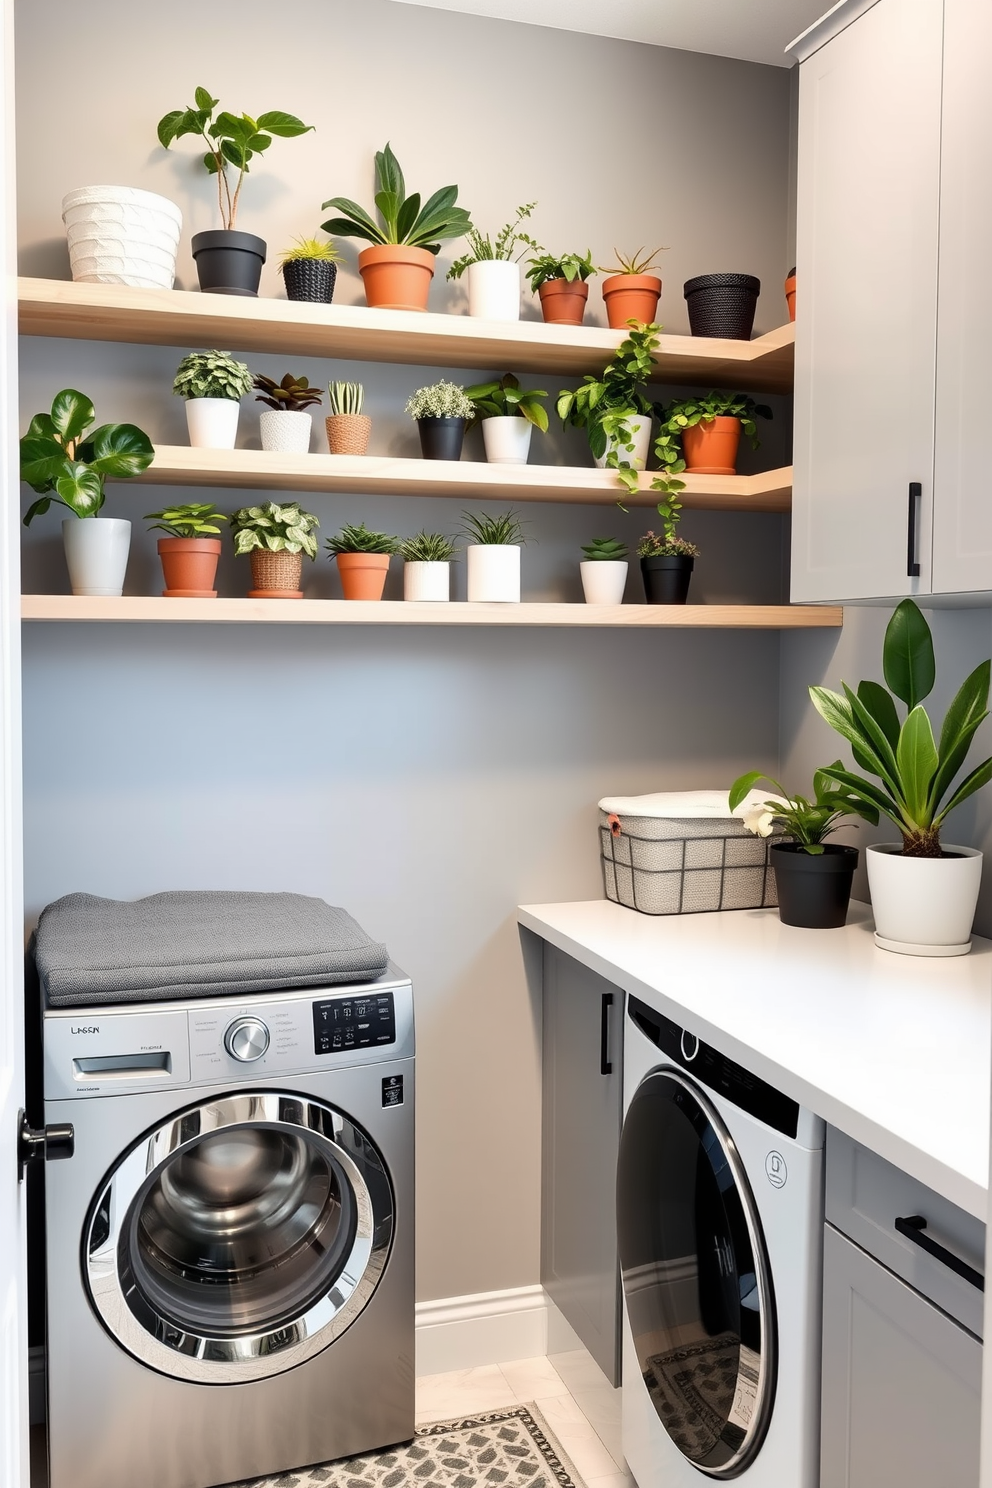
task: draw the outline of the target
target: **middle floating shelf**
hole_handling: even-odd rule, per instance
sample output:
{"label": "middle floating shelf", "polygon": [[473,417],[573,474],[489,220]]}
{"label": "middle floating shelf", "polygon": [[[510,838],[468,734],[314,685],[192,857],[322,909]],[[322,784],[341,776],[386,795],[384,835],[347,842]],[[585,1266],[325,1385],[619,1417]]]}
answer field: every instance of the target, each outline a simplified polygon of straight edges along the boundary
{"label": "middle floating shelf", "polygon": [[[623,494],[625,504],[654,507],[660,497],[648,489],[654,473],[642,473],[640,494],[627,498],[614,473],[586,467],[493,465],[469,461],[432,461],[384,456],[295,455],[243,449],[223,450],[157,445],[154,464],[138,479],[147,484],[215,487],[296,492],[315,491],[611,505]],[[791,508],[792,466],[749,476],[715,476],[684,474],[683,505],[687,508],[750,512],[788,512]]]}

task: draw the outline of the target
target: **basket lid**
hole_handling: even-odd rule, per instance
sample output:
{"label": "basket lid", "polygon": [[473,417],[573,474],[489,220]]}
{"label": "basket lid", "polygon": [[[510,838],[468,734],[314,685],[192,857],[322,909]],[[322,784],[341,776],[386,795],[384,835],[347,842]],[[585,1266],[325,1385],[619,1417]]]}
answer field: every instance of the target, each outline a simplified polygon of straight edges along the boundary
{"label": "basket lid", "polygon": [[699,790],[678,792],[660,792],[638,796],[603,797],[598,804],[601,811],[619,816],[684,819],[721,818],[725,820],[744,819],[747,812],[772,797],[765,791],[752,790],[734,813],[728,809],[728,790]]}

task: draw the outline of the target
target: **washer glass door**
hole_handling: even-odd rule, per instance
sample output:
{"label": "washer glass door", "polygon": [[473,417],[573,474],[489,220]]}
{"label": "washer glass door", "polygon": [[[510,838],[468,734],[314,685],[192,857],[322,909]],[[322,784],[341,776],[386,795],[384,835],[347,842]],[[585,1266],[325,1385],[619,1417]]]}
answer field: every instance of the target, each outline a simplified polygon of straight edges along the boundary
{"label": "washer glass door", "polygon": [[170,1375],[203,1383],[232,1383],[270,1376],[309,1359],[339,1336],[367,1304],[384,1270],[393,1230],[393,1198],[382,1158],[365,1133],[334,1109],[319,1102],[268,1092],[246,1092],[212,1100],[178,1115],[137,1142],[115,1165],[91,1209],[84,1237],[85,1270],[92,1302],[108,1330],[134,1357]]}
{"label": "washer glass door", "polygon": [[753,1198],[732,1139],[711,1102],[695,1084],[673,1068],[655,1070],[638,1086],[623,1125],[618,1172],[618,1240],[626,1311],[640,1372],[659,1417],[674,1445],[701,1471],[715,1477],[736,1477],[760,1448],[771,1411],[775,1372],[775,1328],[773,1302],[763,1240]]}

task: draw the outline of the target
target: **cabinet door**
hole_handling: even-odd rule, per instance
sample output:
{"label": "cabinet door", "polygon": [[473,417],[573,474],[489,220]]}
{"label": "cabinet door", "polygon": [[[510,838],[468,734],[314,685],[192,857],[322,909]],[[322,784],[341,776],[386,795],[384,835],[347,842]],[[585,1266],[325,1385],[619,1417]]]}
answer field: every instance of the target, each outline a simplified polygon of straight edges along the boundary
{"label": "cabinet door", "polygon": [[543,1095],[542,1284],[611,1382],[620,1384],[620,1299],[616,1233],[615,1185],[622,1111],[621,1053],[623,993],[592,971],[547,944],[544,949],[543,1036]]}
{"label": "cabinet door", "polygon": [[[942,0],[880,0],[801,64],[798,174],[796,372],[792,576],[792,601],[841,601],[929,592],[933,454],[942,24]],[[920,483],[918,547],[921,573],[917,580],[908,575],[909,483]]]}
{"label": "cabinet door", "polygon": [[982,1348],[978,1340],[828,1224],[825,1228],[821,1453],[821,1488],[875,1488],[898,1484],[900,1488],[975,1488],[979,1480],[980,1405]]}

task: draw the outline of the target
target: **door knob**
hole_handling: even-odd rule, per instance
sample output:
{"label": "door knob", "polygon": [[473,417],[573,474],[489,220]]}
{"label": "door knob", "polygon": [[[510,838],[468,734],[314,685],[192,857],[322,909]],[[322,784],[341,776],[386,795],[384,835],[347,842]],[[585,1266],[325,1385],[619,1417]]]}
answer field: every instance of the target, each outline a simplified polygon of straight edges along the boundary
{"label": "door knob", "polygon": [[19,1114],[18,1149],[19,1179],[23,1179],[25,1169],[28,1163],[35,1160],[50,1161],[72,1158],[74,1151],[74,1127],[70,1124],[52,1124],[39,1128],[32,1128],[23,1109]]}

